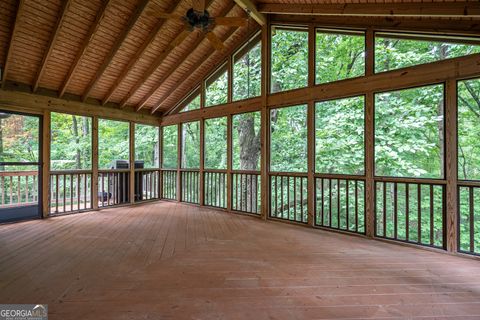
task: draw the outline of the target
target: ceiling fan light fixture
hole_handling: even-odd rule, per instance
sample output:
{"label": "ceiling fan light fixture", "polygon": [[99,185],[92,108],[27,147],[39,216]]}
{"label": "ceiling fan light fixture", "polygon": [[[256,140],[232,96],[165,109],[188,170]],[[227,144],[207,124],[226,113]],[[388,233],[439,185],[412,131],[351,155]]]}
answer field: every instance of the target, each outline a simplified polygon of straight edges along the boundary
{"label": "ceiling fan light fixture", "polygon": [[197,29],[207,30],[209,26],[211,23],[211,19],[208,11],[206,10],[205,9],[203,13],[197,11],[192,8],[186,12],[185,18],[189,26],[193,28],[199,28]]}

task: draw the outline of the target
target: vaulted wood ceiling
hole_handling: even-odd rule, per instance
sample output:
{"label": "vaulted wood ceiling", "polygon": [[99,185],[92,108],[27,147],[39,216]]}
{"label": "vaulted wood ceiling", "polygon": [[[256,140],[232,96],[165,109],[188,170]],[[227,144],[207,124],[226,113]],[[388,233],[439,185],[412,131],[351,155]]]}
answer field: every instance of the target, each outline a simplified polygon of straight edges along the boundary
{"label": "vaulted wood ceiling", "polygon": [[[161,112],[170,108],[196,86],[210,72],[223,61],[227,54],[260,26],[251,17],[246,27],[233,27],[215,26],[214,33],[225,42],[226,50],[217,52],[199,32],[190,33],[185,39],[182,34],[183,26],[180,22],[162,19],[152,14],[153,9],[159,7],[162,11],[183,15],[192,5],[192,0],[171,1],[163,0],[1,0],[0,5],[0,65],[2,73],[2,89],[7,83],[29,85],[34,92],[41,90],[51,90],[61,97],[70,97],[74,95],[87,102],[94,98],[102,103],[108,102],[140,109],[153,109],[162,103]],[[321,4],[330,5],[352,3],[377,3],[369,0],[263,0],[258,3],[260,11],[285,14],[289,12],[277,12],[279,7],[268,7],[272,2],[276,4]],[[211,16],[230,16],[247,17],[245,11],[231,0],[205,0]],[[399,3],[395,0],[383,0],[379,3]],[[332,6],[330,10],[340,10]]]}

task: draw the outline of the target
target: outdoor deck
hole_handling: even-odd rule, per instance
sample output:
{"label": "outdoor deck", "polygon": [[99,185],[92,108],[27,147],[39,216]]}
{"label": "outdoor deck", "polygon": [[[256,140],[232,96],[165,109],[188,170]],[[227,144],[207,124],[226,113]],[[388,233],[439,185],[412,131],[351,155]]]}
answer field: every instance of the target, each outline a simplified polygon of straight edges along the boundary
{"label": "outdoor deck", "polygon": [[407,317],[466,318],[480,318],[480,262],[476,260],[340,234],[276,222],[265,222],[255,218],[171,202],[155,202],[132,207],[114,208],[97,211],[4,225],[0,225],[0,302],[5,303],[48,303],[50,319],[302,319],[353,318],[398,319]]}

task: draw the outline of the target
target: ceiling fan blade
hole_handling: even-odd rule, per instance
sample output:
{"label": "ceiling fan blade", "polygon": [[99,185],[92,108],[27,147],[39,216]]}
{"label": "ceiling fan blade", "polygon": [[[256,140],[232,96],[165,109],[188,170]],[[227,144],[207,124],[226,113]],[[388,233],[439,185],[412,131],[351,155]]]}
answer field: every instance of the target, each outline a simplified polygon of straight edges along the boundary
{"label": "ceiling fan blade", "polygon": [[215,17],[214,20],[216,25],[230,26],[235,27],[243,27],[247,25],[248,20],[247,18],[237,17]]}
{"label": "ceiling fan blade", "polygon": [[207,32],[206,35],[206,37],[215,49],[221,51],[225,49],[223,42],[212,32]]}
{"label": "ceiling fan blade", "polygon": [[192,6],[195,11],[202,13],[205,11],[205,0],[192,0]]}

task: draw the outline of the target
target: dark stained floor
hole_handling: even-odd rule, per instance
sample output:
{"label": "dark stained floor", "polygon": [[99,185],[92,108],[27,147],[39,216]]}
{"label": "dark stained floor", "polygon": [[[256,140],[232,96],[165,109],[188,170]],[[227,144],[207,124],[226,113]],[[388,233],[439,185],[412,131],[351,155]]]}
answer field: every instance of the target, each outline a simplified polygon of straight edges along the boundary
{"label": "dark stained floor", "polygon": [[170,202],[157,202],[134,207],[115,208],[99,211],[0,226],[0,303],[48,303],[50,319],[352,319],[480,319],[480,261],[453,256],[356,237],[275,222],[265,222],[254,218]]}

